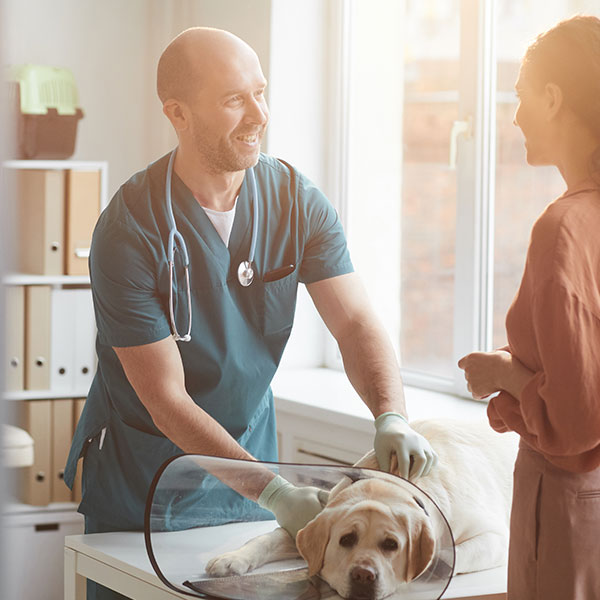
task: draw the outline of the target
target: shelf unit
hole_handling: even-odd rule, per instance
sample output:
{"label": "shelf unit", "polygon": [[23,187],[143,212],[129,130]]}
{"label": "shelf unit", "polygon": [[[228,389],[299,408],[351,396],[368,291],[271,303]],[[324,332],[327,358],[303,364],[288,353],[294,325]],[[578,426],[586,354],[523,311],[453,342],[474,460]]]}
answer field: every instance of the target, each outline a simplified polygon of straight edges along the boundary
{"label": "shelf unit", "polygon": [[[25,600],[36,597],[33,590],[45,589],[51,597],[62,597],[62,576],[61,571],[64,536],[83,532],[83,517],[76,512],[77,502],[54,502],[40,506],[24,504],[14,497],[4,504],[2,517],[7,535],[11,535],[15,549],[13,562],[17,565],[30,557],[33,562],[29,569],[37,583],[20,582],[21,588],[14,593]],[[9,170],[21,170],[100,171],[100,212],[108,205],[108,162],[102,161],[47,160],[12,160],[2,163],[2,177],[10,175]],[[90,288],[90,278],[86,275],[39,275],[24,273],[8,273],[1,279],[4,287],[19,286],[49,286],[53,288]],[[12,407],[16,407],[16,403],[25,401],[82,398],[87,397],[88,389],[74,389],[62,390],[45,389],[33,390],[4,391],[1,396],[2,400],[11,402]],[[35,551],[31,555],[32,545]]]}
{"label": "shelf unit", "polygon": [[[56,160],[9,160],[2,163],[3,170],[83,170],[88,171],[97,169],[100,173],[100,212],[108,205],[108,163],[104,161]],[[41,275],[22,273],[9,273],[3,277],[2,282],[4,286],[22,286],[43,285],[55,287],[84,286],[90,286],[90,277],[83,275]],[[78,397],[85,397],[88,390],[70,390],[66,392],[49,390],[25,390],[21,391],[3,391],[2,400],[15,401]]]}

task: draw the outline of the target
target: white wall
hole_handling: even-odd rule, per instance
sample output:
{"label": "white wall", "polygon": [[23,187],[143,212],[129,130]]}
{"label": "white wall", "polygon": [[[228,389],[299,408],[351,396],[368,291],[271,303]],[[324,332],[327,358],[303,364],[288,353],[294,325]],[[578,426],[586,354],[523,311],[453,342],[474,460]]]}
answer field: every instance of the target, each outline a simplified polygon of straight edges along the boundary
{"label": "white wall", "polygon": [[[327,194],[332,188],[327,169],[327,123],[329,118],[327,96],[328,17],[327,2],[320,0],[305,0],[301,2],[292,2],[285,0],[273,0],[271,16],[270,78],[269,82],[271,121],[268,132],[268,148],[270,154],[284,159],[296,167],[319,186]],[[324,364],[326,330],[304,286],[300,286],[294,328],[282,360],[282,367],[318,367]]]}
{"label": "white wall", "polygon": [[[158,102],[154,98],[149,53],[146,0],[104,0],[100,2],[69,0],[5,0],[7,25],[3,41],[5,62],[14,65],[29,63],[71,68],[78,86],[80,103],[85,115],[79,124],[76,151],[73,158],[83,160],[109,160],[110,195],[119,184],[153,158],[156,152],[150,132],[161,125]],[[157,110],[152,115],[151,106]]]}
{"label": "white wall", "polygon": [[351,47],[352,57],[349,76],[348,179],[346,221],[350,247],[355,268],[365,284],[376,314],[383,321],[397,354],[399,355],[400,325],[401,204],[402,174],[402,118],[404,75],[404,43],[402,26],[405,9],[405,0],[372,0],[368,3],[355,2],[352,7]]}
{"label": "white wall", "polygon": [[[75,76],[85,117],[80,121],[74,160],[107,160],[109,164],[109,197],[131,175],[168,151],[177,142],[155,93],[155,68],[162,50],[175,35],[187,27],[201,25],[228,29],[248,42],[257,52],[269,83],[268,91],[272,117],[264,150],[293,163],[331,196],[332,185],[327,167],[329,124],[332,109],[328,100],[328,10],[340,0],[174,0],[5,0],[4,32],[1,37],[5,64],[39,63],[71,68]],[[324,360],[322,348],[325,331],[305,291],[301,290],[295,328],[283,363],[288,366],[320,366]]]}
{"label": "white wall", "polygon": [[202,25],[227,27],[231,21],[230,29],[258,48],[259,54],[268,67],[269,21],[270,0],[235,1],[201,0],[5,0],[5,13],[2,46],[4,63],[17,65],[26,63],[45,64],[70,68],[75,76],[84,117],[80,122],[74,159],[85,160],[107,160],[109,164],[109,194],[113,194],[122,182],[170,149],[176,142],[155,92],[155,68],[162,50],[177,33],[190,26]]}

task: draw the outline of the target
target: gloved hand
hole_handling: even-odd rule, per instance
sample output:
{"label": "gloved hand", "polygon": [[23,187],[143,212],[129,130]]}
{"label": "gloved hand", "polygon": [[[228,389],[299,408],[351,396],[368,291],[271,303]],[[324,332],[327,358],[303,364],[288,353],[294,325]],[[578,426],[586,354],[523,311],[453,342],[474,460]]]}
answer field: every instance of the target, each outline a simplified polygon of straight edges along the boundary
{"label": "gloved hand", "polygon": [[398,413],[388,412],[378,416],[375,420],[376,433],[374,443],[374,448],[378,463],[381,469],[389,472],[392,452],[396,454],[398,462],[398,474],[402,477],[413,480],[428,474],[437,462],[437,455],[425,438],[411,428],[405,418]]}
{"label": "gloved hand", "polygon": [[292,484],[280,476],[276,476],[265,486],[258,499],[258,504],[274,514],[279,524],[283,528],[295,539],[297,532],[316,516],[325,507],[330,493],[312,486],[298,487]]}

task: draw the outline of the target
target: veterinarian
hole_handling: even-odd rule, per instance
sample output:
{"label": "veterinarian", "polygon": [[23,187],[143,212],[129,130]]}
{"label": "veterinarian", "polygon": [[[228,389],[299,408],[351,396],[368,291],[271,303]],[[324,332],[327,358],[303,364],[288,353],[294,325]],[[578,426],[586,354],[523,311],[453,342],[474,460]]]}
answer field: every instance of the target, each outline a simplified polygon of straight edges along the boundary
{"label": "veterinarian", "polygon": [[508,598],[512,600],[592,600],[600,597],[600,553],[598,539],[600,532],[600,102],[600,19],[580,16],[562,22],[538,37],[525,54],[516,86],[519,102],[514,121],[525,137],[528,164],[557,166],[568,189],[547,207],[533,226],[522,283],[506,318],[508,347],[492,353],[471,353],[459,361],[473,396],[480,399],[500,390],[488,405],[490,425],[499,432],[514,430],[522,437],[515,469],[509,557]]}
{"label": "veterinarian", "polygon": [[[167,46],[158,63],[157,88],[164,112],[178,135],[178,148],[136,174],[120,188],[100,218],[94,234],[90,257],[91,282],[97,323],[98,369],[73,441],[65,475],[66,484],[72,485],[78,459],[83,456],[83,497],[79,510],[85,515],[86,533],[142,529],[147,491],[157,469],[167,458],[183,452],[246,459],[277,461],[275,412],[270,384],[292,328],[298,283],[304,282],[322,318],[338,342],[349,379],[376,418],[375,448],[380,466],[387,471],[393,452],[399,457],[404,475],[416,478],[429,471],[437,458],[426,440],[407,425],[399,367],[389,340],[374,316],[352,266],[341,224],[333,207],[312,183],[287,163],[260,153],[260,144],[269,120],[264,78],[257,55],[245,42],[225,31],[195,27],[180,34]],[[278,477],[248,495],[270,510],[292,536],[321,510],[323,499],[315,488],[297,488]],[[94,585],[87,599],[121,597]],[[170,234],[176,247],[174,273],[169,267]]]}

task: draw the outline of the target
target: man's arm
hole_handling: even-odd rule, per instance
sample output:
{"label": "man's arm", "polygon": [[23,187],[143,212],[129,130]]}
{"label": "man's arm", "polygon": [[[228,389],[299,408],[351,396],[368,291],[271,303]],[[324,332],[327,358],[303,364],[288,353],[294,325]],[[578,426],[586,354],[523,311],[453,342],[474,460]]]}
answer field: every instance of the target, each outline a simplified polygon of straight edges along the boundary
{"label": "man's arm", "polygon": [[[240,446],[220,424],[195,403],[186,391],[183,366],[179,351],[174,339],[170,336],[162,340],[141,346],[114,348],[129,381],[143,405],[148,411],[158,429],[168,438],[186,453],[209,455],[249,460],[255,460],[245,449]],[[256,501],[265,483],[256,490],[245,490],[244,495]]]}
{"label": "man's arm", "polygon": [[[183,366],[178,348],[174,339],[170,336],[160,341],[141,346],[114,348],[128,379],[140,400],[151,416],[157,428],[170,440],[187,453],[227,457],[255,461],[254,457],[238,444],[220,424],[197,405],[186,391]],[[214,476],[236,491],[274,513],[279,523],[294,537],[298,531],[320,511],[326,501],[327,493],[312,487],[297,488],[258,463],[245,462],[237,469],[230,468],[225,472],[213,472]]]}
{"label": "man's arm", "polygon": [[308,290],[324,322],[338,343],[348,378],[375,418],[376,433],[374,447],[379,465],[384,470],[390,470],[391,454],[396,453],[400,475],[415,479],[428,473],[437,461],[437,456],[426,439],[410,428],[407,422],[403,388],[398,362],[389,339],[371,307],[364,287],[355,272],[306,285]]}
{"label": "man's arm", "polygon": [[371,308],[365,288],[355,272],[306,285],[318,311],[329,330],[338,343],[348,378],[375,418],[387,411],[397,412],[407,416],[402,382],[399,368],[392,345],[382,326]]}

